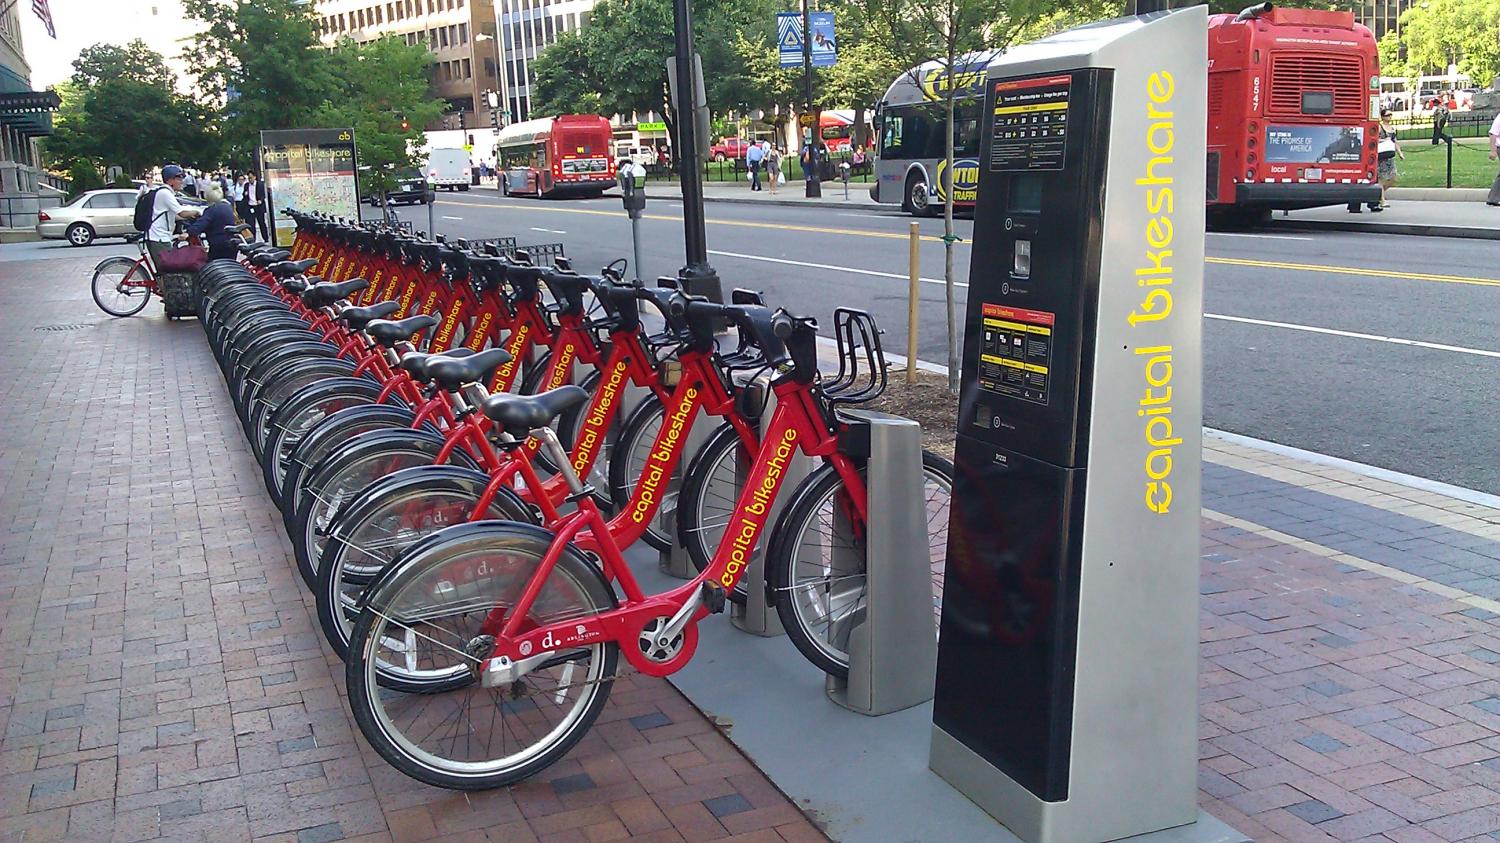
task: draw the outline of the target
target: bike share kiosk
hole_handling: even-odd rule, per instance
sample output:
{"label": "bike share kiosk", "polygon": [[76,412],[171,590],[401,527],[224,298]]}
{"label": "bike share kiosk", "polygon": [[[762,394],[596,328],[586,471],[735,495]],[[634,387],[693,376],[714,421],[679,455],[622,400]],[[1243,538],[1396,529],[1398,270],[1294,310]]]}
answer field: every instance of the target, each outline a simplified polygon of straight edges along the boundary
{"label": "bike share kiosk", "polygon": [[1194,823],[1196,817],[1199,516],[1201,443],[1201,340],[1206,104],[1206,11],[1202,6],[1099,22],[1012,49],[988,67],[956,447],[956,473],[944,588],[930,767],[1026,841],[1106,841]]}

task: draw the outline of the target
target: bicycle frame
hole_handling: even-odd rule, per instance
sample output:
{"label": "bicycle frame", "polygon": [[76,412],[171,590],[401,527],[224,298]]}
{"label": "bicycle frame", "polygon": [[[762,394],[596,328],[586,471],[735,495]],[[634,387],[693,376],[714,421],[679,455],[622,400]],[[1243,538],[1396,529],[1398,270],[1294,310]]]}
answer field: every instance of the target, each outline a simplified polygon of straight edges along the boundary
{"label": "bicycle frame", "polygon": [[[604,577],[617,584],[626,598],[622,607],[594,615],[538,627],[530,621],[531,609],[568,545],[588,533],[603,537],[610,529],[591,497],[580,497],[577,510],[558,519],[550,546],[514,607],[493,607],[479,633],[493,636],[497,644],[481,666],[481,678],[487,686],[514,681],[558,652],[615,640],[629,663],[644,674],[666,677],[689,662],[697,645],[696,623],[710,612],[703,598],[704,585],[731,591],[747,570],[750,558],[785,479],[787,465],[795,452],[830,460],[850,491],[851,506],[862,523],[867,515],[863,481],[851,460],[837,452],[837,442],[809,385],[786,379],[772,386],[778,402],[727,529],[710,565],[687,583],[651,597],[643,593],[616,543],[605,539],[597,548]],[[648,659],[636,644],[652,622],[668,619],[667,636],[679,630],[683,640],[677,653],[665,662]]]}

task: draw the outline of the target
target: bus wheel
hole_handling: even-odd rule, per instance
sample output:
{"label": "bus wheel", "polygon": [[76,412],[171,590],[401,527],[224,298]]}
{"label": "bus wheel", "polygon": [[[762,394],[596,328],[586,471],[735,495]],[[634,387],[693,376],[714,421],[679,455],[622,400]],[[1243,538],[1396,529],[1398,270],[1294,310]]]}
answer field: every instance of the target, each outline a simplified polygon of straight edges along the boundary
{"label": "bus wheel", "polygon": [[903,210],[913,215],[925,217],[933,215],[933,211],[926,183],[917,172],[913,172],[907,179],[903,205]]}

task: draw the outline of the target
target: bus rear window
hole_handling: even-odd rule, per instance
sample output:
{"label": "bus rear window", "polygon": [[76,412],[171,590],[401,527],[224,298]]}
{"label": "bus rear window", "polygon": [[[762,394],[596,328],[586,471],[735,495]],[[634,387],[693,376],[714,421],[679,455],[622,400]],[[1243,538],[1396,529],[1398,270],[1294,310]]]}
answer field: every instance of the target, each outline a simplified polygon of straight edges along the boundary
{"label": "bus rear window", "polygon": [[1334,94],[1330,92],[1303,92],[1301,99],[1301,110],[1304,114],[1327,115],[1334,113]]}
{"label": "bus rear window", "polygon": [[598,156],[609,156],[609,144],[612,139],[609,134],[584,130],[558,130],[554,133],[559,152],[563,155]]}

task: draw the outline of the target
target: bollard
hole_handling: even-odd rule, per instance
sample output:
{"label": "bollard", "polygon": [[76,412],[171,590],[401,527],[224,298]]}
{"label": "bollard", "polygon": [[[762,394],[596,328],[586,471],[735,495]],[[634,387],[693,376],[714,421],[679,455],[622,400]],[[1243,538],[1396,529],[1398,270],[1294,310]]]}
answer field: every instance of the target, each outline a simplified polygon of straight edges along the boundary
{"label": "bollard", "polygon": [[909,232],[909,268],[908,275],[909,285],[907,322],[908,332],[906,351],[906,382],[913,385],[916,381],[917,341],[918,331],[920,243],[920,223],[911,222]]}
{"label": "bollard", "polygon": [[[855,616],[849,638],[850,671],[846,681],[827,676],[825,690],[832,701],[858,713],[874,716],[903,710],[933,699],[937,654],[937,636],[934,622],[931,564],[928,542],[920,427],[914,420],[873,411],[847,410],[840,414],[851,423],[851,434],[861,430],[868,435],[866,553],[864,610]],[[841,511],[835,517],[835,534],[850,526]],[[833,549],[836,569],[839,549]]]}
{"label": "bollard", "polygon": [[426,195],[426,203],[428,212],[429,222],[428,232],[431,237],[436,238],[437,234],[434,217],[436,196],[435,188],[429,182],[427,186]]}

